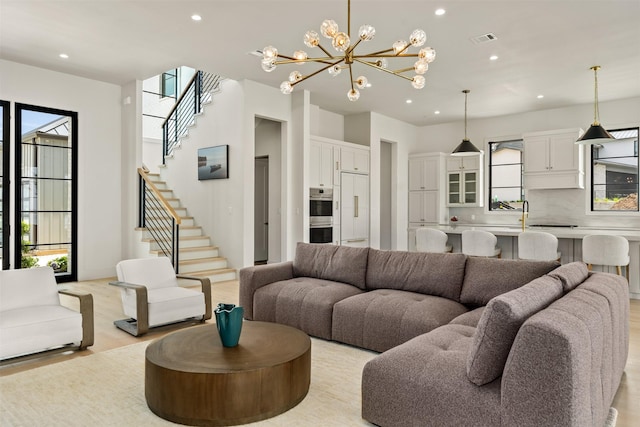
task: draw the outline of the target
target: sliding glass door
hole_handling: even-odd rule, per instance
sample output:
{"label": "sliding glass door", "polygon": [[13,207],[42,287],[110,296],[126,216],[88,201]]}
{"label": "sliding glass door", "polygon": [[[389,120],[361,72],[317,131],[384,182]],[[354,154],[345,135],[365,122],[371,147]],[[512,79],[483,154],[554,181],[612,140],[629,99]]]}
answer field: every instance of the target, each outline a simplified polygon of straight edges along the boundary
{"label": "sliding glass door", "polygon": [[15,219],[17,227],[14,252],[15,268],[28,268],[47,265],[54,269],[58,282],[77,280],[77,178],[77,113],[69,111],[19,104],[15,104],[15,140]]}

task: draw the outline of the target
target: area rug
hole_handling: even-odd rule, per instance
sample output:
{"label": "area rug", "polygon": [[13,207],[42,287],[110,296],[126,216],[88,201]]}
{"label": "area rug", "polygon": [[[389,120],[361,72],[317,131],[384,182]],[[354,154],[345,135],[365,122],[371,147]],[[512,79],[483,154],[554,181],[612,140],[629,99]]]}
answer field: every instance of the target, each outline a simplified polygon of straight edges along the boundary
{"label": "area rug", "polygon": [[[159,426],[178,425],[159,418],[148,409],[144,395],[144,354],[148,341],[42,367],[0,378],[0,426]],[[372,426],[361,418],[360,382],[362,369],[367,361],[375,357],[376,353],[361,350],[348,346],[312,338],[312,375],[310,388],[307,396],[299,405],[281,415],[249,425],[260,426]]]}

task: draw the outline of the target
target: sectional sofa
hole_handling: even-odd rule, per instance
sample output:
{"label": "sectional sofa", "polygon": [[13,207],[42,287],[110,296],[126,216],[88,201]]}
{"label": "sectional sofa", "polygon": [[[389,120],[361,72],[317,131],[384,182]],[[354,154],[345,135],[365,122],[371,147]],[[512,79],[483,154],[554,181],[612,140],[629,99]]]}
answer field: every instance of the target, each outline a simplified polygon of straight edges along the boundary
{"label": "sectional sofa", "polygon": [[362,417],[379,426],[559,426],[603,425],[623,372],[628,352],[628,287],[625,278],[604,273],[589,273],[583,263],[572,263],[561,266],[557,263],[468,257],[462,254],[432,254],[298,243],[294,261],[246,268],[240,270],[240,304],[245,307],[245,319],[277,322],[296,327],[313,336],[340,342],[383,353],[367,363],[362,374]]}

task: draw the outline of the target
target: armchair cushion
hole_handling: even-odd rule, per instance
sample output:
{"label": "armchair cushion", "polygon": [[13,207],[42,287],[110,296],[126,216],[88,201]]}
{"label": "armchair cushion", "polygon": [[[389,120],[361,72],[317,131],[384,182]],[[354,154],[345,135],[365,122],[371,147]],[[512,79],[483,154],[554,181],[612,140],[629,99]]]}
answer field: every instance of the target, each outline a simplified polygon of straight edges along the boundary
{"label": "armchair cushion", "polygon": [[177,287],[178,285],[176,274],[168,258],[164,257],[158,257],[156,258],[130,259],[119,262],[116,267],[118,281],[142,285],[150,289],[173,287]]}
{"label": "armchair cushion", "polygon": [[2,311],[15,309],[16,308],[51,305],[59,305],[60,301],[54,274],[50,267],[38,267],[40,268],[9,270],[4,270],[0,276],[0,308]]}
{"label": "armchair cushion", "polygon": [[[201,316],[205,313],[205,303],[204,296],[202,292],[180,287],[165,287],[167,288],[148,289],[148,323],[150,327],[161,325],[192,317]],[[124,314],[137,320],[136,303],[136,295],[134,290],[130,289],[122,289],[122,296]]]}

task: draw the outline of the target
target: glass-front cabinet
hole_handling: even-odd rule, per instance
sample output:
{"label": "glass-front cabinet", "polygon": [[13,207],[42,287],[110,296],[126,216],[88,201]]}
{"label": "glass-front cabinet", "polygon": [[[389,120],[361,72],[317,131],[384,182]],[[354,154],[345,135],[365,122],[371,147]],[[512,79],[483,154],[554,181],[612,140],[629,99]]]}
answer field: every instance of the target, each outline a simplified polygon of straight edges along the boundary
{"label": "glass-front cabinet", "polygon": [[462,207],[478,207],[482,206],[482,176],[481,171],[482,159],[482,155],[471,157],[457,157],[450,156],[447,162],[447,206]]}

